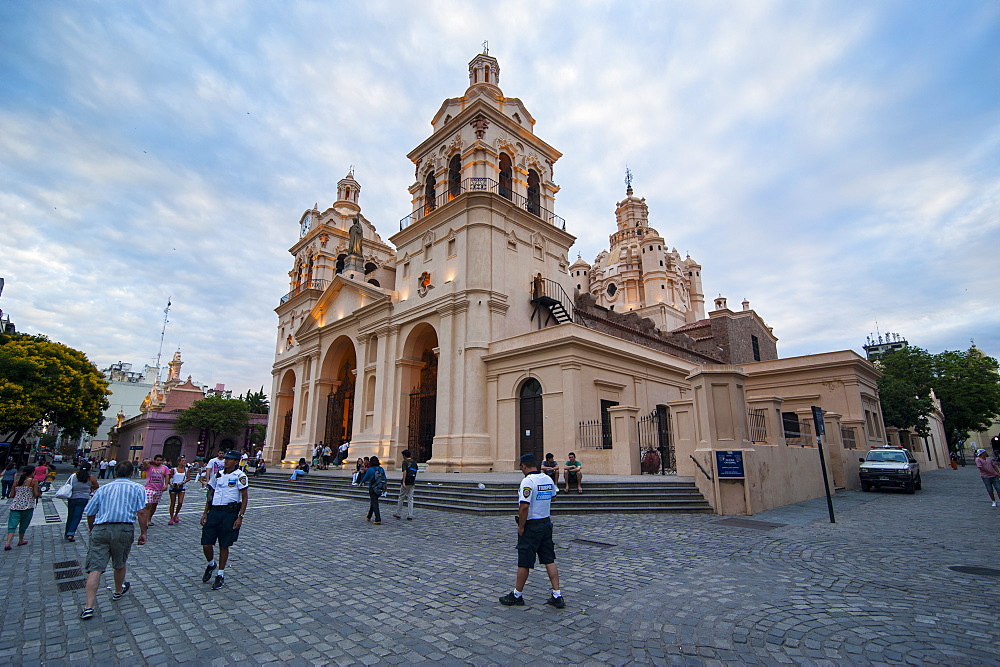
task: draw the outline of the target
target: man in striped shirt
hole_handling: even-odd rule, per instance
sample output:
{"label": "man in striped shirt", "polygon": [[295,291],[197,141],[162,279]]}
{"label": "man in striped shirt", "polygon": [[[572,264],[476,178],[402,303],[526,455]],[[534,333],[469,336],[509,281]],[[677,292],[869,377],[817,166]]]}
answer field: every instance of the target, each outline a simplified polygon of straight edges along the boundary
{"label": "man in striped shirt", "polygon": [[97,592],[101,579],[110,559],[114,572],[115,591],[111,601],[119,601],[128,591],[131,585],[125,580],[127,559],[131,549],[134,536],[134,523],[138,520],[140,531],[137,543],[141,545],[146,544],[148,516],[146,512],[147,498],[143,486],[130,480],[134,468],[131,462],[124,460],[117,463],[114,472],[115,480],[103,485],[93,494],[84,511],[91,532],[85,566],[88,574],[86,586],[86,605],[80,616],[83,621],[93,618]]}

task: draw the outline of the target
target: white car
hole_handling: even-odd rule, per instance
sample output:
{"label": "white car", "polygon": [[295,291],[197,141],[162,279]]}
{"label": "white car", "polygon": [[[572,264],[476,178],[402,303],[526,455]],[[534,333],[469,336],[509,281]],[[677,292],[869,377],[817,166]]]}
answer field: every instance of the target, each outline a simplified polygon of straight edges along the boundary
{"label": "white car", "polygon": [[883,447],[870,450],[864,459],[858,459],[861,463],[859,470],[861,489],[866,492],[873,487],[877,488],[885,486],[902,487],[907,493],[911,494],[922,487],[918,463],[908,449],[894,447]]}

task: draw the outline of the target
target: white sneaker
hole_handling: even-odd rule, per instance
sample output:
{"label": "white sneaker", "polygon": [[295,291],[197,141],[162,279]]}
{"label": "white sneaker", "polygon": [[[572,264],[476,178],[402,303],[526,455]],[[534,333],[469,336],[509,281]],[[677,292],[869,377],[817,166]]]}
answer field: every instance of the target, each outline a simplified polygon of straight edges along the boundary
{"label": "white sneaker", "polygon": [[997,507],[997,502],[995,501],[993,502],[992,503],[992,507]]}

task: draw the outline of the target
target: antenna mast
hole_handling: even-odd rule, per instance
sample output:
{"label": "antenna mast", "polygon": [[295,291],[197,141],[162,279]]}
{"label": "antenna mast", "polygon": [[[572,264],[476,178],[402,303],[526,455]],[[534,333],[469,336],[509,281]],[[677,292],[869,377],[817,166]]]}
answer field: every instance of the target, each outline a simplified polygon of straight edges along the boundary
{"label": "antenna mast", "polygon": [[168,302],[164,311],[164,317],[161,332],[161,338],[158,352],[156,360],[157,378],[160,374],[162,349],[165,335],[165,329],[168,322],[168,317],[171,304],[171,298],[168,296]]}

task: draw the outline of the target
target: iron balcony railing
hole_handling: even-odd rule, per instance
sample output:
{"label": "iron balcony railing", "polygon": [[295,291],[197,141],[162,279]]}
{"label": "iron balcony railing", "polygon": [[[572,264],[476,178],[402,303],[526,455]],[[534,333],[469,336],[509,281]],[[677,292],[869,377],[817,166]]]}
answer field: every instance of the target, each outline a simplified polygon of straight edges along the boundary
{"label": "iron balcony railing", "polygon": [[327,286],[330,281],[323,279],[313,279],[304,281],[280,299],[280,304],[284,304],[291,298],[308,290],[316,290],[323,291]]}
{"label": "iron balcony railing", "polygon": [[444,193],[429,200],[425,200],[424,204],[412,213],[400,220],[400,231],[421,219],[443,205],[451,201],[466,192],[489,192],[504,197],[520,208],[565,231],[566,224],[564,219],[543,207],[537,202],[521,195],[493,180],[485,177],[466,178],[459,183],[451,183]]}

